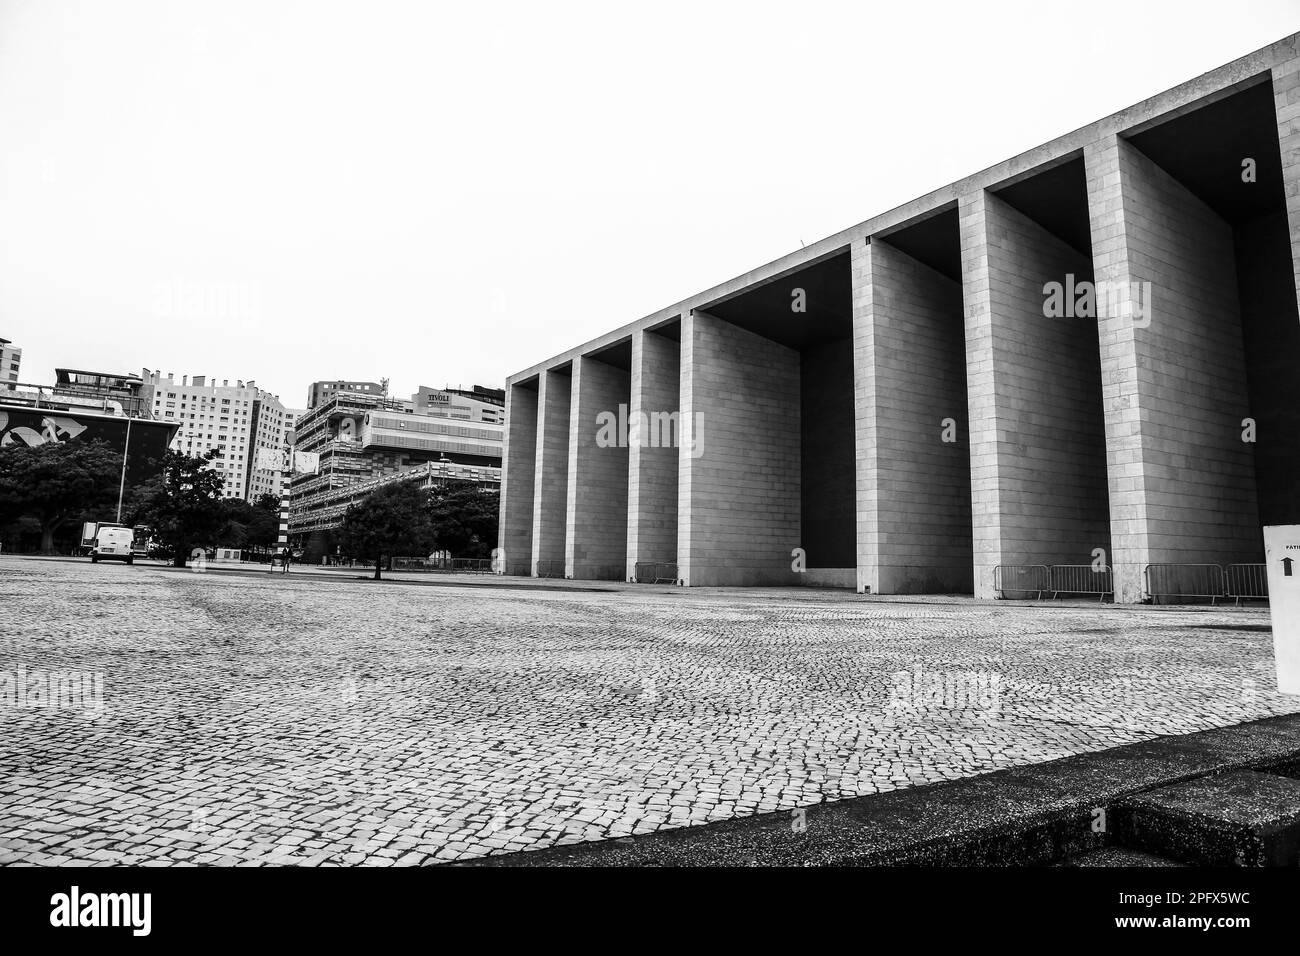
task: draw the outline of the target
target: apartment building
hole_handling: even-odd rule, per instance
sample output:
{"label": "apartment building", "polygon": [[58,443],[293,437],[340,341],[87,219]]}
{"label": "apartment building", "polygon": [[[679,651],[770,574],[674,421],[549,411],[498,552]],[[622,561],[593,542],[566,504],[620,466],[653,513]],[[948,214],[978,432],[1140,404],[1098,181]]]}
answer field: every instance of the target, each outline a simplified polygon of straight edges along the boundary
{"label": "apartment building", "polygon": [[183,375],[178,383],[171,373],[164,375],[145,368],[143,372],[145,402],[154,418],[179,425],[170,448],[196,457],[214,448],[220,453],[209,466],[223,475],[223,496],[254,501],[263,494],[282,495],[283,472],[278,468],[266,468],[258,460],[258,450],[285,450],[300,410],[286,408],[275,395],[257,387],[254,381],[215,380],[203,375]]}
{"label": "apartment building", "polygon": [[9,339],[0,338],[0,390],[13,391],[19,378],[22,350],[13,346]]}

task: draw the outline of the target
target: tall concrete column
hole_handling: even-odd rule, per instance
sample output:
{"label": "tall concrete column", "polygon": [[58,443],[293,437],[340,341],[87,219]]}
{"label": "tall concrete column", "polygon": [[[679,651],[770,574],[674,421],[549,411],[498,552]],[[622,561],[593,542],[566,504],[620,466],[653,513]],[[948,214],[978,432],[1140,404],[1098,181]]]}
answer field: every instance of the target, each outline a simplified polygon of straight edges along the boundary
{"label": "tall concrete column", "polygon": [[623,428],[630,393],[629,372],[593,358],[581,356],[574,360],[568,449],[566,550],[565,554],[566,578],[622,580],[626,565],[629,453]]}
{"label": "tall concrete column", "polygon": [[557,570],[566,561],[566,522],[568,485],[571,373],[547,370],[539,375],[537,438],[535,460],[535,486],[532,543],[532,574],[537,575],[549,569]]}
{"label": "tall concrete column", "polygon": [[535,488],[538,417],[538,391],[537,387],[514,384],[507,388],[506,397],[501,490],[499,541],[505,574],[531,574]]}
{"label": "tall concrete column", "polygon": [[678,482],[678,448],[670,438],[679,421],[680,343],[655,332],[639,330],[633,334],[632,343],[630,420],[646,426],[638,440],[630,443],[629,452],[626,580],[634,580],[636,562],[676,563],[677,558]]}
{"label": "tall concrete column", "polygon": [[964,593],[972,590],[971,492],[962,296],[961,284],[914,259],[881,239],[853,245],[855,390],[857,400],[858,590],[876,593]]}
{"label": "tall concrete column", "polygon": [[1046,318],[1044,286],[1049,282],[1084,281],[1091,275],[1091,260],[997,197],[983,190],[962,198],[959,204],[970,438],[974,595],[993,598],[996,565],[1091,565],[1096,548],[1109,552],[1110,538],[1100,377],[1094,320],[1082,317]]}
{"label": "tall concrete column", "polygon": [[695,309],[682,320],[680,407],[686,441],[679,450],[678,536],[679,576],[689,586],[798,584],[790,553],[800,546],[800,353]]}
{"label": "tall concrete column", "polygon": [[1297,288],[1298,303],[1300,303],[1300,58],[1293,58],[1272,69],[1272,79],[1282,165],[1282,170],[1290,232],[1293,273]]}
{"label": "tall concrete column", "polygon": [[858,593],[880,593],[880,562],[879,499],[880,461],[874,451],[878,442],[876,409],[877,389],[875,366],[874,284],[872,274],[874,247],[868,240],[851,245],[851,264],[854,366],[856,489],[857,512],[856,547],[857,552],[856,589]]}
{"label": "tall concrete column", "polygon": [[1095,271],[1099,287],[1113,290],[1114,305],[1098,323],[1103,375],[1117,601],[1141,600],[1143,568],[1149,563],[1224,563],[1258,561],[1262,552],[1251,446],[1242,441],[1242,421],[1249,413],[1232,228],[1217,214],[1128,142],[1111,135],[1085,150]]}

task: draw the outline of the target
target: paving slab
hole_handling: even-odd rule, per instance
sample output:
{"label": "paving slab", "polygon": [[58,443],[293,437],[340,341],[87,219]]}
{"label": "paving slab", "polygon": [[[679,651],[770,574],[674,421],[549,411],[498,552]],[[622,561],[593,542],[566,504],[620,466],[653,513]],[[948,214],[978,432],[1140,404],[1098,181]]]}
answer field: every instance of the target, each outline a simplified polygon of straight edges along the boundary
{"label": "paving slab", "polygon": [[[1137,744],[945,784],[913,788],[811,808],[796,820],[785,814],[760,815],[689,830],[476,860],[475,865],[501,866],[742,865],[885,865],[1024,866],[1085,859],[1118,861],[1131,852],[1216,865],[1253,865],[1290,858],[1293,801],[1300,792],[1300,781],[1240,768],[1268,766],[1279,759],[1277,740],[1290,739],[1284,759],[1300,759],[1300,717],[1292,716]],[[1177,833],[1170,840],[1136,840],[1127,815],[1133,805],[1160,807],[1141,819],[1143,833],[1158,826],[1161,835],[1173,829],[1169,808],[1183,805],[1229,816],[1230,823],[1186,827],[1187,812],[1178,822],[1196,845],[1207,844],[1221,829],[1232,842],[1233,852],[1209,857],[1189,854]],[[1236,848],[1249,846],[1253,838],[1266,852],[1241,855]]]}
{"label": "paving slab", "polygon": [[1069,859],[1057,865],[1065,867],[1093,868],[1091,867],[1156,868],[1184,867],[1184,864],[1140,851],[1117,847],[1105,847]]}
{"label": "paving slab", "polygon": [[1279,775],[1252,771],[1237,771],[1203,777],[1143,792],[1125,799],[1116,810],[1116,837],[1122,845],[1192,864],[1216,866],[1300,866],[1300,781]]}
{"label": "paving slab", "polygon": [[[0,671],[103,676],[102,707],[0,705],[0,822],[14,852],[50,852],[76,860],[103,848],[162,859],[313,859],[317,852],[363,854],[366,866],[409,862],[408,836],[424,855],[463,860],[648,833],[677,833],[766,813],[787,833],[797,809],[811,822],[839,802],[982,777],[990,773],[1300,711],[1300,699],[1276,694],[1266,613],[1219,608],[1158,609],[1089,604],[1027,605],[939,597],[893,601],[811,589],[532,589],[371,583],[344,575],[197,572],[68,561],[31,561],[0,554]],[[987,799],[1010,812],[1069,804],[1069,784],[1029,775]],[[1132,775],[1168,779],[1132,755],[1088,765],[1116,793]],[[962,819],[937,807],[899,810],[899,828],[911,818],[955,833]],[[1204,768],[1239,748],[1227,738],[1196,746],[1190,756]],[[1285,750],[1285,736],[1261,734],[1276,753]]]}

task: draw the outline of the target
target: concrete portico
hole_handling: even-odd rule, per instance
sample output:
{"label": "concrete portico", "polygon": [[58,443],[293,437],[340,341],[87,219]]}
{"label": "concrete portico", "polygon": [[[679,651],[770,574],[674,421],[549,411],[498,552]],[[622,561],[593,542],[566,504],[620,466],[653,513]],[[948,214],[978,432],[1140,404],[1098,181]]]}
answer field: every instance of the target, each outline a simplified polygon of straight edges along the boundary
{"label": "concrete portico", "polygon": [[676,445],[664,441],[664,422],[680,421],[679,399],[681,326],[678,319],[657,330],[637,330],[631,338],[630,400],[629,418],[652,430],[648,441],[628,442],[628,511],[626,557],[626,580],[634,580],[636,563],[673,563],[677,562],[679,455]]}
{"label": "concrete portico", "polygon": [[[1233,63],[509,377],[501,542],[508,572],[635,580],[639,565],[669,565],[684,586],[826,584],[879,593],[969,593],[992,598],[997,566],[1113,567],[1117,602],[1143,601],[1147,565],[1256,563],[1262,560],[1261,524],[1300,523],[1300,401],[1292,382],[1300,358],[1300,65],[1294,36]],[[601,439],[599,427],[610,416],[630,424]]]}
{"label": "concrete portico", "polygon": [[565,577],[574,578],[623,580],[626,563],[629,458],[627,445],[601,446],[595,419],[604,410],[616,419],[630,399],[630,348],[616,348],[598,356],[581,356],[575,361],[570,411],[567,486]]}

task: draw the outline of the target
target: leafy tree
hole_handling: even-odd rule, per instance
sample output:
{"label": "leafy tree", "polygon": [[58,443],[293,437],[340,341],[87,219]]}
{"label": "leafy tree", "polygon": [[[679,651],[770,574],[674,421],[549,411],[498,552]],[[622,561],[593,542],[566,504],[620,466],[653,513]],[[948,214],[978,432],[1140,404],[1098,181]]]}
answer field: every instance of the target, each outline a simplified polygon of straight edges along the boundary
{"label": "leafy tree", "polygon": [[223,498],[220,503],[223,515],[223,522],[215,543],[220,547],[242,549],[249,545],[249,527],[252,521],[252,505],[240,498]]}
{"label": "leafy tree", "polygon": [[264,494],[254,505],[237,498],[222,499],[224,522],[217,538],[217,544],[222,547],[242,549],[249,548],[268,549],[276,543],[279,531],[279,500],[275,495]]}
{"label": "leafy tree", "polygon": [[455,484],[436,489],[432,494],[429,507],[437,547],[455,557],[489,557],[497,542],[500,496],[474,484]]}
{"label": "leafy tree", "polygon": [[342,549],[358,558],[375,563],[374,580],[381,580],[382,558],[406,554],[423,554],[432,548],[435,539],[433,525],[429,515],[427,494],[411,482],[399,482],[382,487],[348,508],[341,524],[338,536]]}
{"label": "leafy tree", "polygon": [[122,462],[121,452],[101,441],[46,442],[37,446],[11,445],[0,448],[0,503],[8,518],[27,513],[41,524],[41,551],[53,551],[55,533],[70,520],[108,507],[115,501],[119,486]]}
{"label": "leafy tree", "polygon": [[148,526],[164,552],[171,556],[174,566],[183,568],[194,547],[208,548],[217,541],[230,516],[222,500],[223,477],[205,466],[219,453],[214,449],[199,457],[192,457],[176,451],[168,451],[163,458],[161,476],[138,489],[132,499],[130,511],[132,522]]}
{"label": "leafy tree", "polygon": [[279,535],[280,498],[271,494],[264,494],[253,504],[250,524],[248,529],[249,541],[252,547],[270,548],[275,545]]}

